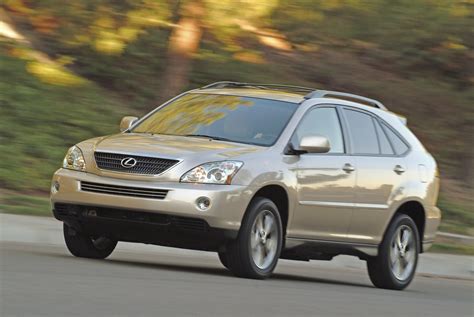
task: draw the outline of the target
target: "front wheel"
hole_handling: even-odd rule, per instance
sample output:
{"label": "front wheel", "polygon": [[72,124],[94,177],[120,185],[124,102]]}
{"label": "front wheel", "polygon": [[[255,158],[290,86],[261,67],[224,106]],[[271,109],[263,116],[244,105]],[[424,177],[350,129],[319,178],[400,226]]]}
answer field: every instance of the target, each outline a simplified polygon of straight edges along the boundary
{"label": "front wheel", "polygon": [[75,230],[64,223],[63,226],[63,231],[66,245],[68,249],[73,255],[77,257],[81,257],[99,259],[103,259],[109,256],[113,251],[117,245],[117,241],[102,236],[92,237]]}
{"label": "front wheel", "polygon": [[277,206],[270,200],[266,198],[257,197],[251,203],[242,223],[237,239],[229,244],[226,254],[227,257],[226,262],[227,266],[235,275],[240,277],[261,279],[269,277],[275,268],[281,252],[282,244],[282,224],[279,212]]}
{"label": "front wheel", "polygon": [[398,214],[393,219],[379,248],[379,252],[378,256],[367,261],[367,265],[370,278],[375,287],[388,289],[401,290],[407,287],[411,282],[414,277],[418,260],[419,248],[419,234],[415,223],[409,216],[402,214]]}

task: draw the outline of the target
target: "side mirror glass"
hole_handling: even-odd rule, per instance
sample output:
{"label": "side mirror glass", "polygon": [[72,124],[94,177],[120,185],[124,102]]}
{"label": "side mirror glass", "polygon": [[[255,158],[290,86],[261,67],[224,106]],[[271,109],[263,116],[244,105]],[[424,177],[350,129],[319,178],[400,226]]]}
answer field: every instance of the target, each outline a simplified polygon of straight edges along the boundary
{"label": "side mirror glass", "polygon": [[120,131],[122,132],[128,130],[133,124],[137,122],[138,118],[133,116],[127,116],[123,117],[120,123]]}
{"label": "side mirror glass", "polygon": [[329,141],[326,137],[319,135],[306,135],[308,136],[303,136],[300,142],[298,150],[307,152],[308,153],[326,153],[330,151],[330,145]]}

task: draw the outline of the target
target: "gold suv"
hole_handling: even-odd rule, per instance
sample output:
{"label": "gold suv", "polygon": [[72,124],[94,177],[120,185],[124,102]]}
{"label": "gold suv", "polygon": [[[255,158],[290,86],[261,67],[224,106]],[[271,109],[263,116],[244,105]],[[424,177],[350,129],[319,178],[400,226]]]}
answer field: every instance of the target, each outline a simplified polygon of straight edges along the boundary
{"label": "gold suv", "polygon": [[67,247],[74,256],[103,259],[112,253],[118,241],[137,242],[217,252],[223,265],[239,277],[266,278],[273,272],[279,258],[305,261],[314,260],[329,260],[340,254],[353,255],[366,261],[370,278],[375,286],[390,289],[404,289],[411,281],[415,273],[419,253],[426,251],[432,243],[440,220],[440,211],[436,206],[439,184],[436,162],[409,129],[404,118],[390,112],[378,101],[351,94],[292,86],[218,82],[177,96],[142,118],[124,117],[120,125],[121,133],[83,141],[68,150],[62,166],[52,177],[51,200],[55,217],[64,222],[64,235]]}

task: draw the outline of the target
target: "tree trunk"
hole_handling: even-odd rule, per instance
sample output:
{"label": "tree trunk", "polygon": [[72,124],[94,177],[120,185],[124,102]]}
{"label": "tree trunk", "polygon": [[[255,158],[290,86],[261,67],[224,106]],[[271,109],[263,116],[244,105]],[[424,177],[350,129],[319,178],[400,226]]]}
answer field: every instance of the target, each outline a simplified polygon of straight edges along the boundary
{"label": "tree trunk", "polygon": [[180,17],[176,27],[172,31],[169,42],[168,51],[167,64],[160,84],[158,102],[163,102],[178,94],[186,87],[189,82],[189,74],[191,70],[193,55],[198,51],[203,32],[201,23],[204,10],[204,4],[200,1],[187,1],[181,6],[180,13]]}

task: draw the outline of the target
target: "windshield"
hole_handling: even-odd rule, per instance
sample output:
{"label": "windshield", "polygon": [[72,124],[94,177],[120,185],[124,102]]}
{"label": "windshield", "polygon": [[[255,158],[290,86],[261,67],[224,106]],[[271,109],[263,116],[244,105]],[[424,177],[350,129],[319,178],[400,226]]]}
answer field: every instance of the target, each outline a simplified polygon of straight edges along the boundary
{"label": "windshield", "polygon": [[131,132],[137,133],[167,134],[194,137],[206,137],[228,141],[266,146],[274,144],[298,106],[294,103],[255,98],[236,96],[208,94],[196,94],[190,93],[176,100],[155,112],[134,128]]}

